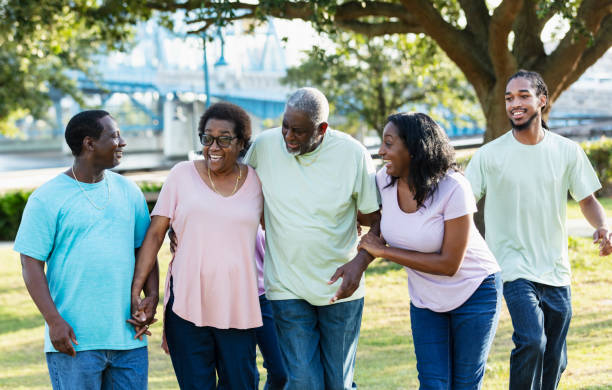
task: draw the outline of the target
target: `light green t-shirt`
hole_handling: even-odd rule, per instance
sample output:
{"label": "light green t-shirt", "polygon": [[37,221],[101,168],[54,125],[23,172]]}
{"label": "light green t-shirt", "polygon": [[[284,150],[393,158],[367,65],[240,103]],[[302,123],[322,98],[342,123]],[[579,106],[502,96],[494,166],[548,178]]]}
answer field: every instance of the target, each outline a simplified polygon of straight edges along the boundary
{"label": "light green t-shirt", "polygon": [[571,273],[567,247],[566,206],[568,190],[575,200],[580,201],[601,187],[593,168],[581,147],[573,141],[546,130],[544,139],[536,145],[520,144],[510,131],[504,135],[480,148],[472,158],[465,172],[477,200],[486,195],[485,214],[486,240],[502,269],[502,279],[506,282],[521,278],[552,286],[565,286],[570,284]]}
{"label": "light green t-shirt", "polygon": [[[246,162],[255,168],[262,184],[266,235],[266,248],[264,264],[264,275],[267,298],[272,300],[303,299],[314,305],[327,305],[340,285],[341,279],[332,285],[326,284],[338,267],[355,257],[357,243],[356,220],[357,209],[366,215],[379,209],[375,183],[375,169],[367,150],[349,135],[333,130],[327,130],[320,146],[312,152],[298,157],[291,155],[286,149],[280,128],[265,131],[256,138],[245,158]],[[364,297],[364,282],[362,278],[359,288],[346,301]]]}

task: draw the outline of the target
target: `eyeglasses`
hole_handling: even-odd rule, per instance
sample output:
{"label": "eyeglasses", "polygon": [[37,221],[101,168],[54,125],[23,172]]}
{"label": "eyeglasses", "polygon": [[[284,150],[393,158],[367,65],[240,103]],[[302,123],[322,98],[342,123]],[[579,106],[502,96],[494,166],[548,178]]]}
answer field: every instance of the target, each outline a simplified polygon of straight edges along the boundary
{"label": "eyeglasses", "polygon": [[231,137],[233,136],[221,136],[215,137],[208,134],[200,134],[199,136],[201,144],[205,146],[211,146],[215,140],[218,146],[222,148],[226,148],[230,146],[232,142],[232,140],[238,138],[237,136]]}

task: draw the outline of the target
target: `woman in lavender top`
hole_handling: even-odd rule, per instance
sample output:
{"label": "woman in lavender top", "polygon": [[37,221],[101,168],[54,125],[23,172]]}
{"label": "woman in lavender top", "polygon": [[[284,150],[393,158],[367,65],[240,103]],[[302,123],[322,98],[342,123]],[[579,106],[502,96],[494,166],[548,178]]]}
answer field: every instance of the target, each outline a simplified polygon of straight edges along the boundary
{"label": "woman in lavender top", "polygon": [[459,171],[454,160],[454,151],[441,127],[427,115],[419,113],[398,113],[390,116],[384,129],[383,140],[379,153],[386,164],[377,174],[376,180],[382,202],[381,236],[366,234],[358,245],[375,257],[382,257],[404,266],[407,272],[411,304],[411,323],[421,389],[477,389],[481,387],[487,358],[497,325],[501,301],[501,280],[498,274],[500,268],[481,235],[476,229],[472,218],[476,205],[469,183]]}
{"label": "woman in lavender top", "polygon": [[264,390],[282,390],[287,382],[287,374],[286,369],[283,363],[274,321],[272,307],[270,303],[266,298],[265,294],[263,270],[263,265],[265,254],[265,233],[260,225],[257,232],[256,241],[255,256],[257,272],[259,300],[261,311],[263,326],[256,329],[257,344],[262,355],[263,359],[263,365],[267,372],[266,382],[264,386]]}

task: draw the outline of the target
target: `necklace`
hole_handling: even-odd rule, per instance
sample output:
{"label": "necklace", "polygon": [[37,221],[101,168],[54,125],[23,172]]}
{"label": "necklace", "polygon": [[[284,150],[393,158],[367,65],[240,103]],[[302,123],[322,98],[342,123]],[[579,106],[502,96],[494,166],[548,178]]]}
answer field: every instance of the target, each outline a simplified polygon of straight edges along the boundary
{"label": "necklace", "polygon": [[79,188],[85,196],[86,198],[93,207],[99,210],[103,210],[107,207],[110,202],[110,189],[108,181],[104,173],[103,176],[103,180],[105,181],[107,192],[107,199],[106,203],[102,206],[99,206],[95,204],[81,185],[76,175],[74,170],[74,166],[72,164],[71,169],[72,173],[77,184]]}
{"label": "necklace", "polygon": [[321,152],[317,153],[315,157],[311,160],[309,162],[303,163],[299,157],[304,157],[302,156],[295,156],[297,162],[301,165],[306,167],[311,165],[316,162],[320,154],[320,153]]}
{"label": "necklace", "polygon": [[239,170],[239,174],[236,180],[235,185],[233,190],[230,194],[226,196],[222,194],[217,190],[213,180],[212,180],[210,168],[207,163],[207,169],[209,181],[211,182],[212,188],[216,193],[224,197],[228,197],[231,196],[237,191],[238,185],[242,175],[242,171],[239,165],[237,165]]}

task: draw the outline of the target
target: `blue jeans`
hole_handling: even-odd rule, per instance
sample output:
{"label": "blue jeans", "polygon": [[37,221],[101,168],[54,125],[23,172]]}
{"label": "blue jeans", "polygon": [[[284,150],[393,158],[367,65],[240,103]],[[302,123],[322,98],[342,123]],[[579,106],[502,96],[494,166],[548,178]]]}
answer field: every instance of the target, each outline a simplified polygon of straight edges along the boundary
{"label": "blue jeans", "polygon": [[46,352],[46,358],[53,390],[94,390],[107,389],[130,390],[147,389],[148,373],[148,355],[147,346],[129,350],[96,350],[78,351],[75,358],[59,352]]}
{"label": "blue jeans", "polygon": [[260,295],[259,299],[263,323],[262,327],[256,328],[256,332],[257,344],[263,357],[263,365],[267,372],[267,379],[263,390],[283,390],[284,386],[287,381],[287,374],[283,362],[277,336],[273,315],[273,310],[270,302],[266,299],[265,295]]}
{"label": "blue jeans", "polygon": [[481,284],[468,300],[459,307],[448,312],[440,313],[410,305],[411,322],[420,389],[481,389],[487,358],[497,327],[501,305],[502,283],[499,274],[490,274]]}
{"label": "blue jeans", "polygon": [[181,389],[196,389],[253,390],[257,389],[256,344],[255,328],[247,329],[219,329],[208,326],[199,327],[175,314],[172,309],[174,299],[172,291],[165,312],[165,333],[172,363],[179,385]]}
{"label": "blue jeans", "polygon": [[517,390],[556,389],[561,376],[567,365],[566,338],[572,316],[571,299],[571,290],[569,286],[555,287],[533,282],[523,279],[518,279],[514,281],[504,283],[504,296],[512,321],[514,332],[512,337],[515,347],[511,352],[510,363],[510,390]]}
{"label": "blue jeans", "polygon": [[282,355],[288,375],[288,380],[285,390],[343,390],[357,388],[353,381],[355,359],[364,301],[361,299],[322,306],[314,306],[303,300],[296,299],[271,301]]}

